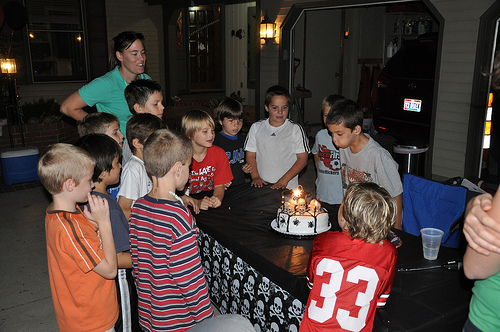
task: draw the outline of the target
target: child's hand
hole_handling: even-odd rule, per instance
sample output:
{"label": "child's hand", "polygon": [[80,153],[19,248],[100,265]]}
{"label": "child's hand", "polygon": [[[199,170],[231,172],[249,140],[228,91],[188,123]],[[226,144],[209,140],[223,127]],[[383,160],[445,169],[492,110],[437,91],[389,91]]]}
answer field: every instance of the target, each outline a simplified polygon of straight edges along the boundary
{"label": "child's hand", "polygon": [[214,196],[213,196],[209,198],[211,206],[209,207],[214,208],[218,208],[221,204],[221,202],[218,197]]}
{"label": "child's hand", "polygon": [[110,222],[110,215],[109,208],[107,200],[101,197],[92,195],[89,192],[88,197],[88,201],[90,209],[90,212],[86,205],[83,212],[85,217],[90,221],[95,223],[99,228],[99,224],[103,223]]}
{"label": "child's hand", "polygon": [[243,172],[245,173],[249,173],[253,172],[253,167],[249,164],[247,163],[243,165],[242,168]]}
{"label": "child's hand", "polygon": [[227,190],[232,183],[232,181],[224,184],[224,189]]}
{"label": "child's hand", "polygon": [[184,205],[192,207],[195,214],[199,214],[200,210],[200,201],[193,198],[187,195],[183,195],[181,198],[183,201]]}
{"label": "child's hand", "polygon": [[286,189],[287,185],[288,185],[288,181],[282,180],[284,179],[279,179],[278,182],[277,182],[271,186],[271,189]]}
{"label": "child's hand", "polygon": [[265,185],[267,185],[267,181],[266,183],[262,178],[258,177],[259,178],[252,179],[251,186],[252,186],[260,188],[264,186]]}
{"label": "child's hand", "polygon": [[200,209],[203,210],[207,210],[211,207],[212,203],[210,199],[210,197],[206,196],[200,202]]}

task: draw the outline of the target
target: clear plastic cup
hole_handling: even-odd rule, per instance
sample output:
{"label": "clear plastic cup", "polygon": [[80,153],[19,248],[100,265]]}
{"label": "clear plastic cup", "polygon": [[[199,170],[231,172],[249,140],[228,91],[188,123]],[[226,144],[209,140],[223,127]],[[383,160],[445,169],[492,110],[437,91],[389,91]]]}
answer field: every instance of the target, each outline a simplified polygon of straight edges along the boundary
{"label": "clear plastic cup", "polygon": [[423,251],[423,255],[425,259],[430,260],[435,260],[437,259],[442,237],[444,233],[442,230],[435,228],[424,228],[420,230],[422,237]]}

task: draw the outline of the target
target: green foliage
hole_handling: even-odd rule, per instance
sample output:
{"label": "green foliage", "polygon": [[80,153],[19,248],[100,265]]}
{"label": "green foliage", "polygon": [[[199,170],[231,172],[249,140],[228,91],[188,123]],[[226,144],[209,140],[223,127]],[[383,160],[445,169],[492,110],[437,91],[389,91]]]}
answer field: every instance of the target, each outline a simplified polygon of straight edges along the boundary
{"label": "green foliage", "polygon": [[41,98],[37,101],[35,101],[26,103],[21,107],[23,116],[23,123],[37,123],[48,122],[56,120],[60,118],[61,114],[59,110],[60,106],[55,99],[47,99]]}

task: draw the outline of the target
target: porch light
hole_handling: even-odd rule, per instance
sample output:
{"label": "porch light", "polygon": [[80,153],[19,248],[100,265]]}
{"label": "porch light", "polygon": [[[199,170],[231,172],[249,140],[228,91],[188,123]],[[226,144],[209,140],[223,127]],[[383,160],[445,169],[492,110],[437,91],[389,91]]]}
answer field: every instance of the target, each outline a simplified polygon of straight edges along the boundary
{"label": "porch light", "polygon": [[274,40],[275,36],[275,23],[268,18],[267,11],[266,10],[266,14],[260,25],[260,38],[264,40],[266,44]]}
{"label": "porch light", "polygon": [[17,73],[17,68],[15,59],[2,59],[4,58],[0,59],[0,64],[1,72],[5,74],[10,74]]}

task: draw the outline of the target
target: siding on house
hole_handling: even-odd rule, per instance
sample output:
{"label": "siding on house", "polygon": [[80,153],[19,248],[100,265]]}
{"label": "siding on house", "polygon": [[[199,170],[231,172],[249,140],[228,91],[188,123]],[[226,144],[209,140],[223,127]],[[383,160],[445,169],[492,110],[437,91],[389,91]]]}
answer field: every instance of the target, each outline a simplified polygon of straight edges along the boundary
{"label": "siding on house", "polygon": [[479,74],[474,72],[476,49],[480,16],[493,4],[495,0],[480,0],[476,1],[460,0],[435,0],[431,2],[445,19],[442,49],[440,79],[436,112],[436,119],[433,152],[432,172],[434,176],[447,178],[464,175],[466,147],[473,77]]}
{"label": "siding on house", "polygon": [[[444,18],[440,76],[436,113],[435,135],[432,147],[432,169],[433,177],[444,177],[463,176],[464,172],[467,136],[473,78],[480,73],[474,72],[479,23],[480,17],[496,0],[429,0]],[[137,30],[145,34],[147,51],[147,73],[165,87],[164,66],[164,42],[161,5],[150,6],[142,0],[129,0],[125,4],[119,0],[106,0],[108,39],[125,30]],[[266,116],[262,106],[265,92],[268,87],[278,83],[279,44],[269,44],[260,46],[260,106],[260,117]],[[40,84],[19,86],[20,104],[42,97],[55,99],[61,102],[71,93],[80,87],[84,83],[67,83],[65,84]],[[295,1],[291,0],[267,0],[262,2],[262,9],[276,23],[277,41],[279,43],[282,23]],[[299,2],[316,2],[313,0],[302,0]]]}
{"label": "siding on house", "polygon": [[106,0],[107,33],[109,42],[115,36],[123,31],[130,30],[140,32],[144,34],[147,59],[146,72],[153,80],[158,81],[164,88],[165,84],[164,69],[163,34],[162,7],[159,5],[149,6],[144,0],[128,0],[124,2],[120,0]]}
{"label": "siding on house", "polygon": [[[134,30],[144,34],[147,53],[147,58],[146,73],[161,84],[164,88],[165,79],[164,70],[162,8],[160,5],[150,6],[142,0],[128,0],[125,5],[121,0],[106,0],[106,17],[108,41],[108,46],[111,39],[120,32],[128,30]],[[48,99],[54,98],[60,103],[76,90],[83,86],[87,82],[78,82],[76,83],[46,83],[23,85],[19,85],[19,92],[20,98],[19,103],[22,107],[24,103],[38,100],[41,97]]]}

